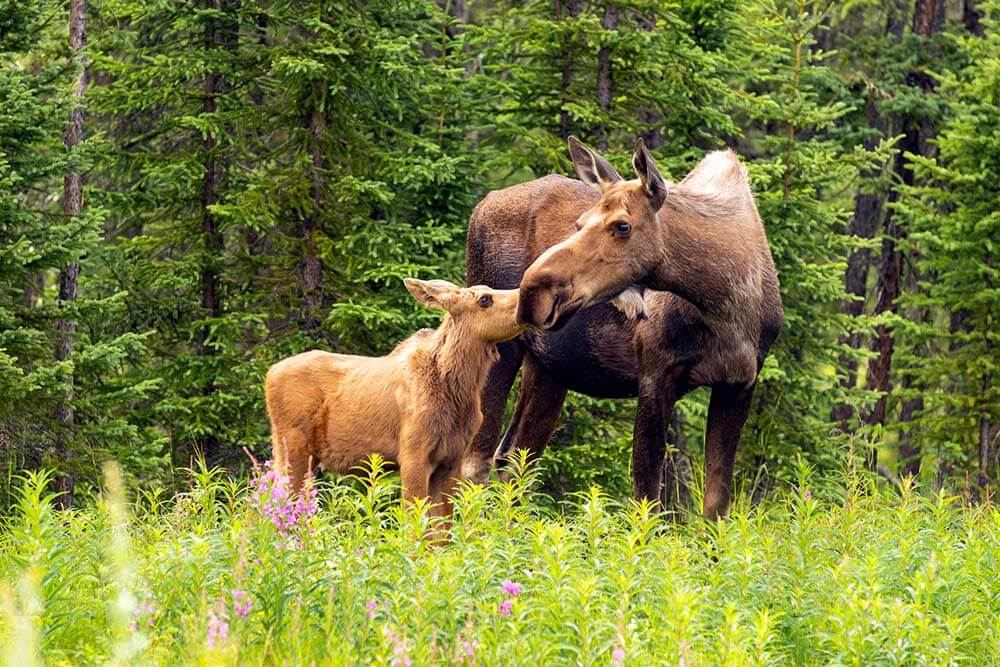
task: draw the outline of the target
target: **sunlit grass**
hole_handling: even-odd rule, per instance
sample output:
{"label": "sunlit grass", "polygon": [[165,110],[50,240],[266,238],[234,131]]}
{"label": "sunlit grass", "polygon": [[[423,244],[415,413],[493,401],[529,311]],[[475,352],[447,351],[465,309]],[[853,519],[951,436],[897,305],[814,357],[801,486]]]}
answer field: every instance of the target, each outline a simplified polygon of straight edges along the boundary
{"label": "sunlit grass", "polygon": [[425,507],[403,508],[398,501],[398,489],[377,463],[361,482],[319,485],[320,511],[306,518],[300,546],[256,508],[246,481],[225,479],[218,471],[194,471],[191,490],[173,500],[123,489],[115,468],[108,469],[105,491],[96,507],[66,514],[53,510],[44,475],[29,476],[20,486],[19,501],[0,542],[0,644],[7,664],[515,664],[743,665],[748,664],[995,664],[1000,654],[1000,516],[993,504],[967,507],[944,495],[928,498],[909,490],[872,492],[865,478],[848,477],[840,497],[820,501],[810,490],[805,470],[799,487],[754,509],[743,498],[728,521],[672,523],[633,503],[618,504],[596,490],[574,497],[556,514],[533,500],[534,476],[523,471],[510,483],[461,489],[448,544],[437,544]]}

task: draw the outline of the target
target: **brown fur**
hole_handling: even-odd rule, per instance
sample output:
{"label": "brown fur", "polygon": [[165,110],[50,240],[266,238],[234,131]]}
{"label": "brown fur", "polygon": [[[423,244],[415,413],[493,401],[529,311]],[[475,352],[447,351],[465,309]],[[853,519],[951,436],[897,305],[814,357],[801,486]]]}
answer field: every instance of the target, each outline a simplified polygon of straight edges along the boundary
{"label": "brown fur", "polygon": [[[516,368],[525,354],[531,362],[531,385],[523,384],[512,422],[496,454],[502,457],[519,446],[539,453],[552,432],[566,388],[598,396],[639,396],[632,463],[637,498],[658,496],[666,425],[676,400],[696,386],[714,387],[707,434],[705,514],[714,516],[725,513],[729,500],[733,456],[761,364],[782,325],[777,276],[743,166],[731,151],[710,154],[679,184],[665,182],[640,142],[633,160],[638,179],[624,182],[604,159],[572,139],[569,147],[582,182],[551,176],[488,195],[469,220],[469,280],[508,285],[520,276],[506,269],[518,255],[522,273],[519,318],[546,331],[528,331],[519,340],[519,347],[507,346],[484,391],[485,423],[473,449],[482,458],[500,431],[492,412],[500,409]],[[633,285],[626,301],[634,309],[640,293],[643,316],[628,319],[605,303]],[[629,234],[615,235],[615,224],[629,222]],[[543,387],[552,399],[536,396],[531,387]]]}
{"label": "brown fur", "polygon": [[[518,292],[494,290],[480,286],[462,289],[445,281],[407,281],[407,288],[426,305],[447,311],[438,330],[423,329],[401,343],[387,356],[375,358],[312,351],[293,356],[270,367],[265,380],[266,403],[272,429],[273,457],[278,470],[289,477],[292,488],[297,492],[314,464],[344,475],[374,452],[399,465],[405,498],[430,497],[444,514],[448,513],[447,496],[460,476],[462,456],[482,423],[480,396],[490,365],[497,359],[496,343],[516,336],[524,329],[514,321]],[[492,301],[486,308],[480,303],[485,297]]]}

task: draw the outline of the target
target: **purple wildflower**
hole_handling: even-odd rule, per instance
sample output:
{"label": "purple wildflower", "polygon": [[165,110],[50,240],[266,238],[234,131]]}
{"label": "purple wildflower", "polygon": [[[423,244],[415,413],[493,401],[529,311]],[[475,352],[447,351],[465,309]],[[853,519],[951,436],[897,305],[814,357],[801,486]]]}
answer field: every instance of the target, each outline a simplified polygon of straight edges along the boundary
{"label": "purple wildflower", "polygon": [[620,646],[616,646],[612,654],[612,663],[613,667],[623,667],[626,654],[624,649]]}
{"label": "purple wildflower", "polygon": [[473,658],[475,654],[475,650],[479,648],[479,642],[476,640],[472,640],[471,642],[467,640],[463,640],[463,645],[466,657]]}
{"label": "purple wildflower", "polygon": [[151,592],[147,592],[142,601],[135,607],[134,614],[135,618],[130,625],[130,629],[134,632],[138,631],[140,621],[145,620],[145,626],[150,629],[154,623],[153,616],[157,609],[152,602],[153,597]]}
{"label": "purple wildflower", "polygon": [[504,593],[511,597],[516,597],[522,592],[522,588],[520,584],[514,582],[511,580],[507,579],[502,582],[502,586]]}
{"label": "purple wildflower", "polygon": [[498,611],[499,615],[506,617],[512,616],[511,615],[514,600],[509,598],[502,602],[499,606]]}
{"label": "purple wildflower", "polygon": [[372,620],[378,607],[378,604],[376,600],[373,599],[368,601],[366,605],[367,609],[367,616],[368,620]]}
{"label": "purple wildflower", "polygon": [[233,604],[233,610],[236,616],[242,620],[247,617],[251,609],[252,601],[246,592],[239,590],[233,590],[232,594]]}
{"label": "purple wildflower", "polygon": [[317,491],[314,485],[308,481],[300,493],[292,494],[287,476],[280,474],[273,466],[272,461],[265,462],[264,473],[252,480],[250,486],[252,490],[251,501],[276,527],[281,535],[301,546],[301,534],[311,532],[308,526],[309,519],[314,516],[318,508]]}
{"label": "purple wildflower", "polygon": [[214,612],[210,614],[207,635],[207,644],[209,649],[214,649],[217,644],[221,646],[226,640],[228,636],[229,626],[228,622],[218,616]]}
{"label": "purple wildflower", "polygon": [[393,657],[391,661],[392,667],[411,667],[411,659],[409,655],[409,644],[406,639],[397,635],[389,626],[383,627],[383,635],[393,643]]}

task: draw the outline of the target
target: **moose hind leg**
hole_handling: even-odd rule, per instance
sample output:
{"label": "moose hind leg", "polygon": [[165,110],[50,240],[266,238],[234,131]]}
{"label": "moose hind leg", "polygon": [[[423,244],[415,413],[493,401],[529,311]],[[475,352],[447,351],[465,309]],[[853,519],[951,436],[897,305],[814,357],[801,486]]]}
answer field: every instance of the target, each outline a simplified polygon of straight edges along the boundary
{"label": "moose hind leg", "polygon": [[557,421],[564,403],[567,389],[550,376],[529,353],[523,363],[521,383],[514,412],[509,426],[500,445],[497,449],[494,457],[498,464],[508,458],[512,451],[519,449],[526,449],[533,458],[541,455],[555,430]]}
{"label": "moose hind leg", "polygon": [[705,447],[705,485],[703,513],[706,518],[713,519],[726,515],[730,506],[734,462],[741,431],[748,417],[755,385],[713,384],[708,414]]}
{"label": "moose hind leg", "polygon": [[275,471],[287,479],[290,491],[293,495],[299,493],[304,485],[306,478],[311,475],[314,468],[318,463],[311,457],[308,437],[296,428],[291,428],[280,433],[276,433],[273,438],[272,464]]}

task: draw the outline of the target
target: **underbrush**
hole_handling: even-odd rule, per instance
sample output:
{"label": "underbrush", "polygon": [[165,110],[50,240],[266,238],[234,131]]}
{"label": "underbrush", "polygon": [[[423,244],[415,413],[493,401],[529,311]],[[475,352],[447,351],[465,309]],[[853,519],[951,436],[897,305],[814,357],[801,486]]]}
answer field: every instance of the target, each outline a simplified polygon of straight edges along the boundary
{"label": "underbrush", "polygon": [[318,485],[318,511],[307,500],[294,511],[261,478],[250,484],[210,471],[193,471],[190,490],[170,500],[139,489],[124,490],[116,468],[109,467],[104,492],[94,508],[61,513],[53,509],[45,474],[26,477],[0,543],[0,641],[7,664],[255,664],[498,665],[995,664],[1000,658],[1000,515],[992,504],[970,507],[944,495],[927,498],[909,489],[878,491],[864,478],[849,477],[839,498],[814,498],[806,479],[783,496],[751,509],[742,499],[728,520],[710,523],[691,517],[680,523],[664,520],[644,505],[616,503],[597,490],[576,496],[555,511],[536,501],[533,473],[522,470],[508,483],[464,487],[455,500],[456,514],[447,542],[441,543],[424,506],[402,507],[393,481],[376,461],[360,481]]}

